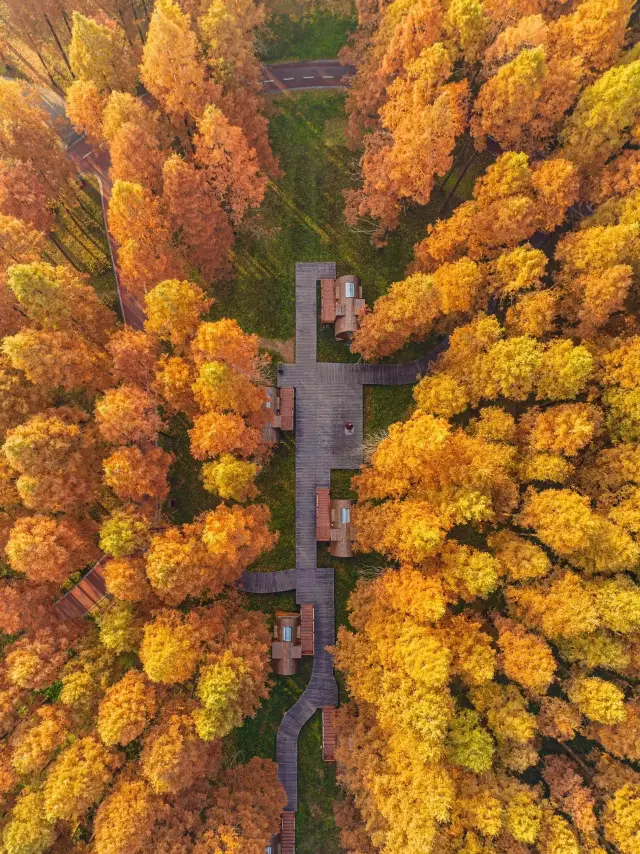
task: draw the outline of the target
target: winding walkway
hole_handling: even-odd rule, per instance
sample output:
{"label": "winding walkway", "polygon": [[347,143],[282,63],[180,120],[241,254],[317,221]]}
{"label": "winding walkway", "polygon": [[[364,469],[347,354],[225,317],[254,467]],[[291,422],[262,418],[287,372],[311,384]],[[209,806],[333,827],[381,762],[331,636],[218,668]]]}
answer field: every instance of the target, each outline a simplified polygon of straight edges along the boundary
{"label": "winding walkway", "polygon": [[[356,469],[363,463],[363,386],[367,384],[396,385],[413,383],[426,369],[435,352],[422,360],[401,365],[374,365],[317,362],[317,303],[318,279],[336,277],[336,264],[324,263],[296,263],[296,363],[284,365],[278,375],[278,385],[296,387],[296,567],[294,576],[297,604],[314,604],[315,652],[311,678],[306,690],[284,717],[277,735],[276,750],[280,779],[287,793],[287,811],[296,811],[298,806],[297,771],[297,747],[300,731],[317,709],[338,704],[338,689],[334,676],[332,658],[326,649],[335,643],[334,570],[317,566],[316,513],[316,487],[330,487],[331,469]],[[273,586],[291,583],[290,570],[279,574]],[[353,423],[353,431],[347,435],[344,426],[346,421]]]}

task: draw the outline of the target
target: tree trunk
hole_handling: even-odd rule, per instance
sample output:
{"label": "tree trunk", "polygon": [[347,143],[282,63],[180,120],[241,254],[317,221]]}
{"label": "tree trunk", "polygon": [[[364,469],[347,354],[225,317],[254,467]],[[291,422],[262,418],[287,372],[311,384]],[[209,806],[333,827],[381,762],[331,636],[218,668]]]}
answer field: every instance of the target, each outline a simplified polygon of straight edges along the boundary
{"label": "tree trunk", "polygon": [[122,24],[122,28],[124,32],[131,47],[133,48],[133,43],[129,35],[122,12],[119,6],[118,9],[118,13]]}
{"label": "tree trunk", "polygon": [[477,155],[477,151],[474,150],[474,153],[468,161],[461,173],[452,189],[446,198],[438,212],[437,216],[439,219],[446,209],[451,199],[471,164]]}
{"label": "tree trunk", "polygon": [[63,91],[59,85],[55,80],[52,73],[40,52],[38,48],[33,44],[32,45],[34,51],[40,60],[54,88],[62,95],[64,95]]}
{"label": "tree trunk", "polygon": [[59,51],[62,56],[65,63],[73,79],[75,79],[75,76],[72,70],[66,53],[49,18],[46,13],[43,13],[46,22],[51,32]]}
{"label": "tree trunk", "polygon": [[466,137],[461,149],[458,154],[454,159],[453,163],[449,171],[440,185],[439,189],[442,191],[453,173],[460,160],[466,152],[468,145],[469,141],[469,137]]}

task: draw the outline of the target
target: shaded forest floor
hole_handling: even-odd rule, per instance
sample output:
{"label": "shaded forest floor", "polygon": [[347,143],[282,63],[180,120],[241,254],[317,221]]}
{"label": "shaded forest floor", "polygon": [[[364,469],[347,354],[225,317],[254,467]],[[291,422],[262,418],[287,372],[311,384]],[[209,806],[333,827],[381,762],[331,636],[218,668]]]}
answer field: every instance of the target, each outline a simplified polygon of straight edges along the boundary
{"label": "shaded forest floor", "polygon": [[335,58],[355,28],[357,23],[355,16],[344,17],[332,14],[325,10],[318,10],[297,19],[286,15],[274,15],[258,33],[257,41],[261,58],[266,63],[276,63]]}

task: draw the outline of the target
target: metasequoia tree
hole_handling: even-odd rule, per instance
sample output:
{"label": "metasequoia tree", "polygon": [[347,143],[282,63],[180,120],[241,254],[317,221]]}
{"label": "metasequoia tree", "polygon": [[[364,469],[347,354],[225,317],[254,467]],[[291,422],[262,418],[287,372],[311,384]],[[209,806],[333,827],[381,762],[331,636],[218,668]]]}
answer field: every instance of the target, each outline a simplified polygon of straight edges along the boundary
{"label": "metasequoia tree", "polygon": [[153,288],[158,282],[180,273],[182,264],[171,243],[171,234],[166,215],[158,199],[152,196],[151,192],[139,184],[118,180],[114,184],[109,204],[109,221],[110,229],[119,246],[118,258],[124,283],[139,297]]}
{"label": "metasequoia tree", "polygon": [[260,174],[260,167],[255,150],[250,148],[241,129],[231,124],[219,108],[209,104],[198,122],[198,132],[194,141],[196,159],[206,172],[209,185],[221,206],[227,213],[232,224],[236,227],[244,217],[248,209],[258,207],[266,193],[267,178]]}
{"label": "metasequoia tree", "polygon": [[428,235],[416,248],[416,267],[427,272],[446,261],[453,261],[466,254],[474,260],[489,259],[529,238],[538,230],[551,231],[563,221],[566,210],[578,197],[578,172],[571,162],[560,158],[538,162],[532,167],[526,154],[509,152],[500,157],[476,182],[473,193],[473,200],[460,205],[449,219],[437,221],[435,225],[428,227]]}
{"label": "metasequoia tree", "polygon": [[360,217],[370,216],[378,220],[376,239],[382,241],[386,230],[398,226],[401,200],[408,199],[420,204],[428,204],[436,176],[444,176],[452,166],[452,154],[457,137],[465,129],[469,95],[467,82],[447,83],[453,69],[450,55],[441,42],[423,50],[419,57],[407,66],[405,76],[397,79],[388,89],[388,101],[380,112],[383,129],[367,137],[362,162],[364,185],[361,190],[347,192],[347,221],[355,227]]}
{"label": "metasequoia tree", "polygon": [[110,142],[109,149],[111,162],[110,176],[114,182],[119,180],[137,183],[156,192],[160,191],[163,181],[163,165],[166,154],[158,134],[133,122],[125,122],[117,130]]}
{"label": "metasequoia tree", "polygon": [[105,441],[116,445],[153,443],[164,425],[157,411],[157,401],[148,393],[133,384],[123,384],[109,391],[96,402],[95,417],[100,432]]}
{"label": "metasequoia tree", "polygon": [[94,544],[92,526],[63,518],[59,520],[43,515],[19,517],[11,530],[5,550],[10,564],[15,571],[24,573],[33,582],[48,581],[62,584],[71,573],[98,559],[99,553]]}
{"label": "metasequoia tree", "polygon": [[37,327],[75,334],[93,342],[102,344],[113,329],[116,316],[104,306],[85,277],[77,273],[67,266],[54,266],[41,261],[25,264],[15,264],[7,270],[7,282],[25,314]]}
{"label": "metasequoia tree", "polygon": [[0,134],[0,157],[12,161],[16,160],[30,165],[34,172],[51,193],[57,194],[64,190],[68,190],[73,177],[72,167],[65,156],[62,142],[51,126],[45,112],[35,104],[31,98],[25,96],[20,82],[3,79],[0,83],[0,114],[3,118]]}
{"label": "metasequoia tree", "polygon": [[188,18],[172,0],[160,0],[155,3],[144,48],[140,74],[142,82],[154,98],[160,103],[179,133],[191,122],[202,114],[207,103],[215,100],[216,90],[206,79],[197,38],[191,29]]}
{"label": "metasequoia tree", "polygon": [[198,169],[177,155],[173,155],[164,162],[162,173],[163,193],[174,228],[180,233],[181,241],[192,260],[209,279],[229,270],[229,255],[234,237],[231,223],[211,182],[206,170]]}
{"label": "metasequoia tree", "polygon": [[145,297],[146,318],[145,329],[162,340],[170,341],[174,348],[182,350],[189,339],[194,335],[203,314],[207,312],[212,303],[199,286],[190,282],[173,279],[162,281],[147,293]]}
{"label": "metasequoia tree", "polygon": [[69,511],[92,503],[98,491],[100,458],[95,430],[83,412],[69,408],[60,408],[35,415],[8,432],[2,449],[9,463],[18,475],[16,486],[21,497],[26,506],[40,511],[51,512]]}
{"label": "metasequoia tree", "polygon": [[116,381],[133,383],[144,389],[149,388],[153,380],[160,351],[160,346],[155,337],[127,326],[117,330],[109,339],[106,348],[112,360],[112,373]]}
{"label": "metasequoia tree", "polygon": [[126,745],[141,734],[153,718],[157,709],[156,692],[153,686],[149,684],[143,674],[135,670],[130,670],[114,685],[108,690],[100,704],[98,715],[97,728],[101,739],[107,745]]}
{"label": "metasequoia tree", "polygon": [[51,188],[44,184],[30,164],[19,161],[1,160],[0,165],[0,210],[4,216],[11,217],[21,220],[39,232],[48,232],[52,230],[54,221],[53,208],[54,197]]}
{"label": "metasequoia tree", "polygon": [[575,109],[563,128],[560,138],[563,145],[562,152],[584,171],[595,174],[611,156],[618,154],[629,140],[640,111],[640,101],[638,94],[640,83],[640,59],[630,63],[615,66],[606,72],[584,91],[578,101]]}
{"label": "metasequoia tree", "polygon": [[172,461],[172,456],[157,446],[142,451],[137,445],[117,448],[103,463],[105,482],[121,500],[137,502],[143,504],[153,501],[163,501],[168,493],[167,474]]}
{"label": "metasequoia tree", "polygon": [[105,144],[102,122],[102,116],[105,102],[104,98],[95,82],[91,80],[81,79],[75,81],[69,88],[66,95],[66,112],[69,120],[77,132],[85,135],[89,143],[94,150],[102,148]]}
{"label": "metasequoia tree", "polygon": [[101,93],[116,90],[133,90],[136,76],[132,53],[124,31],[106,16],[99,20],[88,17],[74,10],[69,56],[72,71],[78,79],[93,83]]}

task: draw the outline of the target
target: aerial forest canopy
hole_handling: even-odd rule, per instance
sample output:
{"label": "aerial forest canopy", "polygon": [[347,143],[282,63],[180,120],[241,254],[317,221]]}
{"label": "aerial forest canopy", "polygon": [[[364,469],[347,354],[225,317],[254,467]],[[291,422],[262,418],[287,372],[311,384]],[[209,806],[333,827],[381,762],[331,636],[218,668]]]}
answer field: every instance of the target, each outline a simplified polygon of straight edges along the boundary
{"label": "aerial forest canopy", "polygon": [[[362,316],[350,346],[355,360],[432,358],[414,389],[410,414],[367,445],[365,465],[353,479],[355,547],[379,569],[358,581],[333,653],[346,698],[337,714],[337,775],[343,792],[335,806],[344,852],[361,854],[640,854],[640,24],[632,0],[357,0],[358,26],[340,57],[357,68],[346,97],[345,135],[356,168],[344,193],[344,221],[330,226],[366,232],[382,258],[409,214],[425,215],[411,263]],[[278,542],[277,524],[258,488],[274,449],[263,437],[271,359],[235,318],[209,314],[223,291],[233,292],[237,242],[269,233],[259,208],[283,174],[270,145],[258,36],[267,14],[305,15],[300,0],[272,0],[267,11],[253,0],[7,0],[0,9],[1,56],[25,79],[0,79],[0,850],[6,854],[263,854],[287,799],[271,759],[238,760],[229,738],[271,695],[267,617],[236,590],[241,574]],[[111,165],[101,180],[111,242],[103,242],[96,188],[80,178],[64,144],[72,130]],[[61,619],[61,598],[97,566],[109,594],[86,618]],[[189,465],[211,508],[175,522],[175,471]],[[122,324],[98,288],[114,251],[121,290],[139,312],[141,329]],[[41,93],[62,97],[70,126],[44,109]]]}
{"label": "aerial forest canopy", "polygon": [[404,280],[396,282],[365,316],[351,348],[368,360],[392,356],[410,342],[443,343],[414,391],[415,409],[407,421],[392,425],[353,482],[359,498],[354,518],[358,550],[378,553],[388,567],[373,580],[361,580],[349,603],[351,628],[340,628],[335,658],[352,700],[339,711],[338,776],[351,797],[338,808],[345,848],[352,852],[502,854],[637,854],[640,829],[640,586],[640,329],[637,318],[640,253],[640,63],[630,1],[589,0],[583,3],[397,0],[389,4],[358,3],[360,25],[347,52],[359,68],[348,97],[349,133],[354,146],[363,145],[360,187],[346,192],[346,219],[369,229],[376,244],[383,245],[409,206],[426,205],[435,189],[460,180],[480,151],[493,154],[465,202],[430,224]]}
{"label": "aerial forest canopy", "polygon": [[[263,12],[252,3],[188,5],[159,0],[148,19],[130,17],[136,6],[74,9],[72,4],[10,4],[2,10],[11,50],[21,46],[40,56],[53,85],[66,90],[67,116],[96,152],[110,152],[109,228],[117,246],[120,282],[145,311],[144,330],[123,326],[88,281],[104,268],[105,248],[94,234],[101,215],[68,159],[56,123],[22,81],[0,80],[0,537],[3,556],[0,605],[3,656],[0,684],[0,848],[5,854],[179,852],[238,851],[263,854],[265,843],[277,830],[285,798],[272,761],[256,758],[241,765],[223,747],[225,738],[268,697],[270,635],[264,613],[248,609],[232,586],[249,564],[276,542],[267,506],[257,502],[254,481],[270,455],[260,431],[265,419],[265,361],[255,335],[245,334],[235,320],[204,321],[212,300],[199,284],[229,273],[231,245],[249,210],[260,204],[270,174],[279,174],[267,140],[252,33]],[[186,456],[192,456],[213,509],[180,526],[171,522],[168,479],[175,456],[162,445],[169,424],[178,422],[189,431]],[[55,603],[94,565],[100,568],[109,596],[85,619],[69,619]],[[76,250],[71,254],[58,237],[64,227]],[[138,98],[138,81],[147,86],[148,97]],[[67,39],[57,36],[59,25],[68,27]]]}

